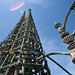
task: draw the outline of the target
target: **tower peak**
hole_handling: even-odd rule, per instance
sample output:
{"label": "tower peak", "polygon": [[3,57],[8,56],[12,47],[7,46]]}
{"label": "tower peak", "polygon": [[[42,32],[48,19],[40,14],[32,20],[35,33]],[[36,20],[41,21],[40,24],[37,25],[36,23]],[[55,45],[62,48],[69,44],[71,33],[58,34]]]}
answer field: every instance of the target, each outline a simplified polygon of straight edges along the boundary
{"label": "tower peak", "polygon": [[31,11],[30,7],[28,11],[31,12]]}
{"label": "tower peak", "polygon": [[25,19],[25,13],[27,11],[24,11],[24,13],[23,13],[21,18],[20,19],[18,23],[22,23]]}

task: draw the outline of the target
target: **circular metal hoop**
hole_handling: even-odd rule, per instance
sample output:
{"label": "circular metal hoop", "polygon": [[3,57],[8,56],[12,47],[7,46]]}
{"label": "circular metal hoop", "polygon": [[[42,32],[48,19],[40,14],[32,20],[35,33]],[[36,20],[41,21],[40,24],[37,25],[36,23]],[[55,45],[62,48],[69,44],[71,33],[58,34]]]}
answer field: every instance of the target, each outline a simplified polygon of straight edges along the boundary
{"label": "circular metal hoop", "polygon": [[74,8],[75,10],[75,1],[70,8],[66,16],[63,27],[64,29],[66,27],[66,23],[70,13]]}

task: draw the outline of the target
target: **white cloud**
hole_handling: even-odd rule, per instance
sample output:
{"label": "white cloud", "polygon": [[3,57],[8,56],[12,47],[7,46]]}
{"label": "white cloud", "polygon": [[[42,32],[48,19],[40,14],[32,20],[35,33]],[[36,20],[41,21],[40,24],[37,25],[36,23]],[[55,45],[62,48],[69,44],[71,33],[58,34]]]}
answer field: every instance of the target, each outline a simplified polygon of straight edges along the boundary
{"label": "white cloud", "polygon": [[10,2],[8,4],[11,2],[15,1],[13,0],[0,0],[0,4],[3,3]]}
{"label": "white cloud", "polygon": [[[72,63],[72,58],[66,60],[67,62],[66,64],[65,62],[65,67],[71,74],[75,75],[75,64]],[[62,75],[64,75],[63,71],[61,74]]]}
{"label": "white cloud", "polygon": [[[74,65],[71,61],[71,57],[69,58],[68,59],[65,55],[65,57],[62,61],[62,57],[59,61],[59,58],[62,56],[56,57],[58,56],[53,57],[53,56],[51,57],[55,60],[62,66],[69,72],[74,75],[75,75],[75,63]],[[48,61],[49,69],[50,67],[52,75],[60,75],[60,74],[63,75],[69,75],[67,73],[54,63],[47,59]],[[57,57],[57,61],[56,59]],[[55,74],[55,73],[56,73],[57,74]]]}
{"label": "white cloud", "polygon": [[56,41],[55,39],[49,40],[45,39],[47,38],[42,38],[42,40],[41,40],[43,44],[44,49],[48,50],[52,50],[56,49],[56,46],[54,45]]}
{"label": "white cloud", "polygon": [[10,7],[17,4],[18,3],[24,0],[0,0],[0,9],[2,9],[1,13],[2,12],[6,12],[4,11],[9,10]]}
{"label": "white cloud", "polygon": [[56,44],[57,40],[55,39],[50,39],[45,37],[43,38],[42,36],[41,40],[43,48],[44,49],[46,53],[55,52],[60,50],[60,47],[57,47]]}
{"label": "white cloud", "polygon": [[51,6],[55,5],[55,1],[49,0],[25,0],[28,2],[34,4],[38,4],[44,6],[44,7]]}
{"label": "white cloud", "polygon": [[28,2],[36,4],[43,4],[43,0],[27,0]]}
{"label": "white cloud", "polygon": [[[60,55],[56,55],[54,56],[50,56],[59,63],[68,71],[74,75],[75,75],[75,70],[74,72],[75,68],[75,66],[74,68],[75,64],[72,63],[72,58],[69,56]],[[57,48],[57,46],[56,42],[58,42],[57,39],[51,39],[51,40],[46,37],[42,37],[41,41],[43,45],[45,52],[47,53],[59,51],[61,49],[61,45],[63,47],[67,46],[63,44],[62,45],[58,43],[59,44],[59,48]],[[57,75],[57,74],[54,74],[58,72],[56,71],[59,71],[58,75],[59,75],[60,75],[61,72],[61,75],[68,75],[67,73],[60,68],[55,64],[48,59],[47,59],[49,67],[51,70],[52,75]]]}
{"label": "white cloud", "polygon": [[15,1],[13,0],[0,0],[0,9],[6,9],[6,8],[10,6],[8,5],[10,5]]}
{"label": "white cloud", "polygon": [[[68,63],[66,68],[68,68],[70,72],[74,75],[75,75],[75,70],[74,72],[75,68],[75,64],[74,64],[71,62]],[[69,60],[72,61],[72,59]]]}

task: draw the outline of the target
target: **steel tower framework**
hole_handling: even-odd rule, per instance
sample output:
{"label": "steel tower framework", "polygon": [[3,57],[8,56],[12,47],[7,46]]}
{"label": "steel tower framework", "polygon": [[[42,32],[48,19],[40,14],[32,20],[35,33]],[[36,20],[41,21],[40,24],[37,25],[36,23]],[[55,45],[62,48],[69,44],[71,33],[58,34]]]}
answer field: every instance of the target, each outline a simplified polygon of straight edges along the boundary
{"label": "steel tower framework", "polygon": [[38,33],[35,26],[33,18],[32,19],[31,9],[29,9],[29,12],[26,18],[25,17],[25,11],[23,14],[20,20],[19,21],[16,25],[12,32],[11,32],[5,40],[1,42],[0,47],[0,56],[1,54],[0,61],[0,75],[51,75],[50,73],[50,69],[48,68],[47,61],[45,58],[45,57],[39,60],[37,58],[41,56],[42,55],[44,56],[42,44],[41,45],[40,39],[38,35]]}
{"label": "steel tower framework", "polygon": [[68,55],[72,56],[72,61],[75,65],[75,31],[71,34],[65,30],[67,20],[69,15],[71,11],[71,10],[75,9],[75,1],[70,8],[66,16],[63,27],[61,27],[61,24],[55,22],[55,28],[58,29],[59,34],[60,32],[61,38],[62,38],[64,43],[69,45],[68,46],[67,49],[71,50],[68,52],[54,52],[46,54],[44,50],[43,49],[42,45],[35,26],[31,13],[31,9],[29,9],[29,12],[26,18],[25,17],[25,11],[23,14],[21,18],[13,30],[3,42],[1,42],[0,47],[0,75],[51,75],[50,70],[47,64],[47,60],[44,58],[46,57],[56,64],[57,65],[67,73],[67,74],[72,75],[72,74],[63,67],[60,64],[50,57],[48,56],[53,55],[58,55],[56,54],[63,55]]}

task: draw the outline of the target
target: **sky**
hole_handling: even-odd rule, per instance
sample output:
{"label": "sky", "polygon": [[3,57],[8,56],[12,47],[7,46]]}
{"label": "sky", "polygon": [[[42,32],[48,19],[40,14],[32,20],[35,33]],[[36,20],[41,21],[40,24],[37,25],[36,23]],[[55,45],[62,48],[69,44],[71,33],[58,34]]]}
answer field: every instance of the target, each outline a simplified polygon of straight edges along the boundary
{"label": "sky", "polygon": [[[22,15],[21,11],[20,11],[21,9],[24,13],[24,10],[26,10],[26,16],[28,13],[28,9],[31,8],[32,12],[32,14],[35,24],[36,27],[42,44],[43,48],[47,54],[48,53],[52,52],[61,51],[68,52],[69,50],[67,48],[68,45],[67,45],[63,43],[61,37],[60,39],[60,34],[59,34],[57,29],[55,29],[55,26],[54,21],[61,23],[61,26],[63,26],[66,15],[71,5],[73,4],[74,0],[0,0],[0,42],[4,40],[13,29],[19,20]],[[73,64],[71,60],[72,60],[72,57],[70,56],[61,55],[58,55],[54,56],[50,56],[58,62],[71,73],[74,75],[75,75],[75,64]],[[72,11],[69,16],[66,26],[66,31],[68,31],[71,35],[75,29],[75,10],[72,10]],[[48,59],[48,64],[51,71],[51,74],[54,75],[69,75],[65,72],[55,64],[51,61],[48,58],[47,61]],[[25,5],[18,9],[14,11],[10,11],[10,8],[15,4],[21,1],[25,1]]]}

